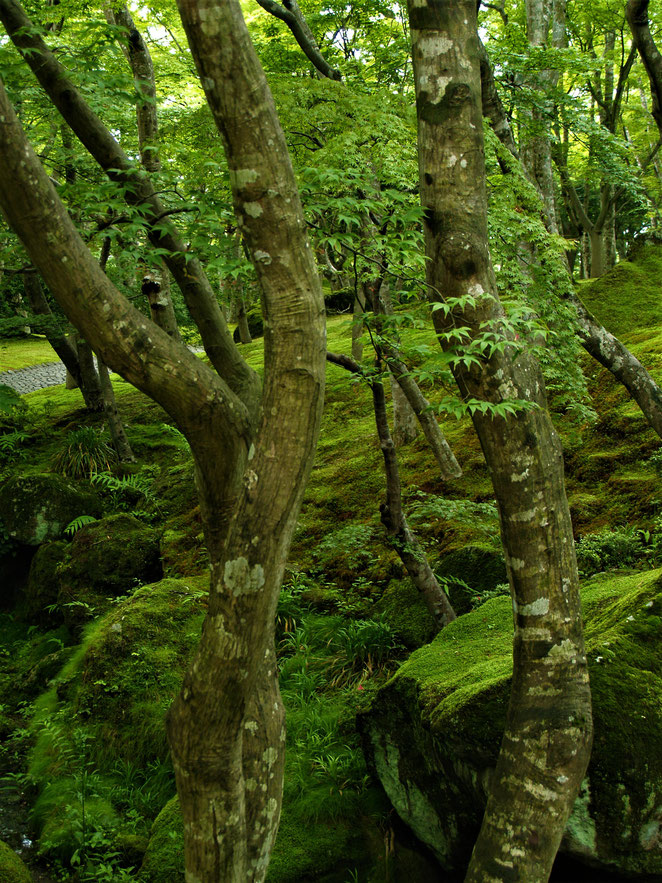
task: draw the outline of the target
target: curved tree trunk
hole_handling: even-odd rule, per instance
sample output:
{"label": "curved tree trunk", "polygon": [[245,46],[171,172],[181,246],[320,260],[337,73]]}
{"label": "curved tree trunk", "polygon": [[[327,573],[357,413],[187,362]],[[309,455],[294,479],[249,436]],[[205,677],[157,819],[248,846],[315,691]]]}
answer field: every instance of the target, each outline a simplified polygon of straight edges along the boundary
{"label": "curved tree trunk", "polygon": [[180,9],[212,110],[223,135],[236,208],[261,287],[266,328],[264,395],[256,404],[254,387],[239,380],[247,375],[234,349],[216,353],[217,374],[135,309],[114,287],[87,249],[24,136],[0,80],[0,205],[49,287],[69,317],[111,367],[159,403],[172,415],[191,445],[212,569],[209,606],[199,650],[169,717],[168,726],[185,827],[187,879],[207,883],[259,883],[264,880],[280,812],[284,740],[274,647],[274,614],[288,551],[314,453],[323,402],[325,341],[323,297],[287,150],[267,84],[249,40],[237,0],[183,3]]}
{"label": "curved tree trunk", "polygon": [[242,358],[232,339],[212,288],[201,264],[190,252],[174,226],[169,221],[165,207],[147,176],[126,156],[110,132],[87,104],[52,51],[47,46],[17,0],[0,0],[0,17],[9,35],[51,100],[79,139],[111,180],[119,182],[126,201],[141,208],[152,245],[165,251],[163,259],[178,284],[188,309],[200,332],[207,355],[218,372],[224,374],[231,390],[249,405],[252,415],[257,415],[261,385],[259,378]]}
{"label": "curved tree trunk", "polygon": [[[548,413],[540,370],[533,358],[510,347],[488,351],[482,364],[454,369],[463,398],[496,404],[514,398],[530,403],[515,416],[495,417],[478,413],[473,419],[494,483],[515,614],[514,671],[506,728],[483,822],[467,875],[467,881],[541,883],[546,881],[589,760],[592,731],[590,696],[582,633],[578,579],[569,511],[564,488],[562,450]],[[470,0],[411,0],[409,7],[419,126],[419,164],[430,287],[451,303],[472,294],[477,306],[433,313],[441,338],[457,321],[478,337],[485,325],[498,328],[502,315],[488,249],[479,59],[475,3]]]}

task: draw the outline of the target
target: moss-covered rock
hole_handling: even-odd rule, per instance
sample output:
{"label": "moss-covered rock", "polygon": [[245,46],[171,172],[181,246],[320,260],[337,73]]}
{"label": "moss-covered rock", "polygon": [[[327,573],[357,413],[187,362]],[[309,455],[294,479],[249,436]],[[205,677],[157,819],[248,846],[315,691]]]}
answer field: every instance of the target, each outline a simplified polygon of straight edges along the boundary
{"label": "moss-covered rock", "polygon": [[138,584],[156,582],[162,575],[159,545],[160,533],[127,514],[118,514],[84,526],[76,534],[57,570],[59,585],[57,600],[66,622],[71,626],[85,622],[103,606],[103,600],[128,593]]}
{"label": "moss-covered rock", "polygon": [[4,883],[32,883],[32,877],[27,867],[18,855],[7,845],[2,841],[0,841],[0,880]]}
{"label": "moss-covered rock", "polygon": [[401,580],[392,580],[388,585],[381,599],[375,606],[375,612],[381,613],[384,621],[390,625],[394,633],[407,647],[414,648],[420,647],[429,642],[437,631],[434,619],[428,610],[420,594],[409,578]]}
{"label": "moss-covered rock", "polygon": [[447,589],[452,606],[458,615],[468,612],[472,606],[473,594],[460,584],[453,582],[453,578],[458,578],[478,593],[494,589],[497,585],[508,581],[505,563],[501,551],[488,546],[468,545],[450,552],[441,558],[435,567],[436,574],[447,580]]}
{"label": "moss-covered rock", "polygon": [[[479,828],[489,781],[496,760],[505,721],[511,674],[512,611],[509,599],[496,599],[451,624],[429,646],[416,651],[378,695],[371,709],[360,721],[373,766],[399,814],[447,869],[465,867]],[[592,687],[595,729],[593,752],[587,776],[566,831],[561,851],[622,873],[662,874],[662,659],[659,650],[662,633],[662,574],[657,571],[640,574],[594,578],[583,591],[586,642]]]}
{"label": "moss-covered rock", "polygon": [[48,542],[39,547],[31,562],[25,594],[25,614],[29,620],[41,624],[48,624],[58,619],[48,608],[57,603],[60,586],[58,568],[65,557],[68,545],[62,541]]}
{"label": "moss-covered rock", "polygon": [[[172,794],[173,786],[165,728],[165,714],[181,683],[199,637],[204,610],[205,593],[201,584],[167,579],[153,585],[143,586],[85,629],[82,643],[61,670],[48,691],[38,698],[32,727],[37,741],[30,757],[29,774],[40,790],[33,815],[41,850],[66,860],[77,847],[81,786],[84,779],[90,792],[85,806],[93,796],[95,816],[88,819],[101,829],[117,831],[116,851],[125,852],[125,831],[122,813],[127,809],[126,795],[133,779],[150,769],[150,789],[163,789],[160,805]],[[163,772],[156,784],[157,769]]]}
{"label": "moss-covered rock", "polygon": [[148,844],[138,878],[145,883],[184,883],[184,852],[183,825],[179,805],[179,799],[175,797],[167,803],[157,817],[152,827]]}
{"label": "moss-covered rock", "polygon": [[47,541],[60,538],[65,527],[78,516],[91,515],[98,518],[101,514],[101,502],[91,488],[54,474],[36,475],[16,475],[4,481],[0,487],[0,519],[9,537],[24,545],[37,546]]}
{"label": "moss-covered rock", "polygon": [[[371,859],[361,828],[355,819],[340,820],[334,823],[315,822],[311,820],[304,824],[290,816],[284,804],[277,838],[271,858],[267,875],[267,883],[302,883],[322,880],[337,883],[345,883],[349,871]],[[184,883],[184,859],[183,826],[177,797],[167,804],[154,822],[148,846],[138,878],[145,883]]]}

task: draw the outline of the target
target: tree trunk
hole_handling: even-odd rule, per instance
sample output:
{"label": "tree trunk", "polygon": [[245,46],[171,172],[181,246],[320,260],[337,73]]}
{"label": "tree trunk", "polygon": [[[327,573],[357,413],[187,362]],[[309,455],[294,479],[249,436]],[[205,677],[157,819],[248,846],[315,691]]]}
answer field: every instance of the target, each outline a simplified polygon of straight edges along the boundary
{"label": "tree trunk", "polygon": [[237,305],[237,323],[239,330],[239,336],[241,344],[247,344],[252,342],[252,338],[249,327],[245,302],[243,296],[240,296]]}
{"label": "tree trunk", "polygon": [[[454,372],[463,398],[496,404],[516,398],[531,403],[514,416],[498,417],[476,413],[474,421],[494,484],[515,614],[514,671],[506,728],[483,822],[467,874],[467,881],[546,882],[589,759],[592,730],[590,696],[582,633],[578,579],[569,511],[564,489],[562,450],[548,413],[540,370],[533,358],[510,347],[487,349],[484,362],[473,366],[457,365]],[[455,323],[468,327],[476,337],[486,325],[498,328],[502,314],[488,248],[479,61],[475,3],[470,0],[412,0],[409,5],[419,127],[419,164],[430,290],[455,306],[447,316],[442,309],[434,313],[436,328],[442,339]],[[457,306],[469,294],[475,298],[475,308]]]}
{"label": "tree trunk", "polygon": [[94,360],[94,354],[89,344],[81,335],[76,334],[76,346],[80,371],[80,387],[88,410],[98,412],[104,409],[103,397],[100,383]]}
{"label": "tree trunk", "polygon": [[596,278],[602,276],[606,270],[605,257],[605,247],[603,229],[597,230],[594,227],[589,233],[591,262],[590,278]]}
{"label": "tree trunk", "polygon": [[420,429],[418,419],[401,387],[391,372],[389,371],[390,386],[393,405],[393,441],[397,449],[414,440],[418,436]]}
{"label": "tree trunk", "polygon": [[263,881],[279,820],[285,736],[278,693],[274,637],[275,610],[287,555],[313,457],[321,415],[325,363],[324,300],[284,138],[267,83],[249,38],[238,1],[179,0],[180,12],[207,99],[224,142],[237,219],[260,284],[265,330],[265,388],[261,421],[224,547],[209,543],[213,580],[208,614],[200,648],[168,718],[168,730],[184,821],[187,877],[202,883]]}
{"label": "tree trunk", "polygon": [[179,329],[176,320],[170,292],[168,269],[164,268],[158,273],[150,271],[143,276],[141,284],[141,292],[147,299],[152,320],[172,338],[180,341]]}
{"label": "tree trunk", "polygon": [[387,502],[380,507],[381,519],[393,544],[409,575],[424,601],[439,631],[455,619],[456,615],[446,594],[439,584],[430,567],[427,557],[416,536],[410,529],[402,508],[402,499],[398,465],[394,442],[389,431],[383,383],[378,381],[371,384],[376,425],[384,460],[387,486]]}
{"label": "tree trunk", "polygon": [[99,378],[103,399],[104,411],[111,438],[112,444],[120,462],[136,462],[124,429],[119,413],[107,366],[102,360],[98,358],[97,365]]}
{"label": "tree trunk", "polygon": [[363,346],[361,339],[364,331],[363,318],[365,310],[365,299],[360,289],[357,289],[353,303],[353,314],[352,331],[351,352],[353,360],[360,363],[363,357]]}
{"label": "tree trunk", "polygon": [[184,821],[187,879],[205,883],[260,883],[264,877],[279,818],[284,741],[274,645],[274,614],[289,547],[313,457],[323,403],[325,341],[323,296],[284,139],[264,75],[249,40],[238,2],[203,3],[181,3],[182,16],[212,112],[223,136],[235,206],[261,286],[266,331],[264,395],[258,402],[238,351],[228,348],[216,352],[217,374],[132,307],[113,286],[87,249],[24,136],[0,80],[0,205],[55,297],[107,364],[159,403],[171,414],[191,445],[211,567],[211,593],[200,646],[167,722]]}
{"label": "tree trunk", "polygon": [[[78,361],[78,356],[75,348],[68,336],[47,325],[46,336],[49,343],[65,366],[75,385],[67,388],[75,388],[80,386],[80,367]],[[25,272],[23,276],[24,288],[33,312],[38,315],[53,316],[52,311],[46,299],[40,279],[36,272]]]}

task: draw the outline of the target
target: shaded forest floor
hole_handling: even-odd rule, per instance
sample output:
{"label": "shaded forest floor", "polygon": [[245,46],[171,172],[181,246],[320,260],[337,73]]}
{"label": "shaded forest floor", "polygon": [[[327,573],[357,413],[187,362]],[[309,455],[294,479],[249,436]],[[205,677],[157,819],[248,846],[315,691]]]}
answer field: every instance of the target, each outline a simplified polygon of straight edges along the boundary
{"label": "shaded forest floor", "polygon": [[[19,848],[27,836],[58,879],[181,881],[180,841],[172,811],[174,790],[162,719],[192,649],[204,611],[206,561],[190,453],[164,412],[118,377],[113,378],[118,402],[138,464],[129,468],[112,467],[97,488],[106,514],[126,513],[159,534],[164,577],[180,580],[152,593],[139,586],[130,594],[92,604],[81,620],[59,611],[38,619],[27,615],[24,595],[5,600],[0,616],[0,765],[3,776],[2,805],[21,825],[1,821],[0,837]],[[288,748],[283,819],[269,881],[324,881],[440,880],[431,856],[403,828],[366,766],[354,720],[409,652],[430,640],[434,627],[379,524],[379,505],[384,497],[382,459],[374,427],[369,390],[337,367],[329,366],[321,438],[289,562],[276,620],[282,691],[287,710]],[[583,576],[614,568],[649,568],[662,564],[662,448],[639,411],[606,371],[586,358],[583,363],[594,420],[579,421],[551,395],[551,404],[564,447],[567,488]],[[422,437],[399,450],[407,514],[459,611],[466,612],[507,591],[492,489],[479,446],[469,420],[444,417],[441,425],[464,470],[460,479],[444,482]],[[581,288],[589,308],[627,343],[658,381],[662,383],[662,255],[648,247],[634,263],[623,263],[604,279]],[[80,393],[55,386],[24,397],[25,408],[0,424],[1,475],[50,473],[70,436],[82,427],[103,428],[99,418],[82,411]],[[449,393],[434,380],[438,352],[425,316],[401,332],[405,348],[429,379],[422,387],[433,405]],[[0,342],[0,364],[14,368],[49,360],[41,340]],[[126,615],[138,625],[130,655],[120,663],[113,655],[113,630]],[[349,352],[352,322],[342,315],[329,320],[329,350]],[[261,366],[262,342],[257,340],[242,349],[255,369]],[[566,868],[557,879],[570,881],[574,872]],[[171,592],[179,597],[175,617]]]}

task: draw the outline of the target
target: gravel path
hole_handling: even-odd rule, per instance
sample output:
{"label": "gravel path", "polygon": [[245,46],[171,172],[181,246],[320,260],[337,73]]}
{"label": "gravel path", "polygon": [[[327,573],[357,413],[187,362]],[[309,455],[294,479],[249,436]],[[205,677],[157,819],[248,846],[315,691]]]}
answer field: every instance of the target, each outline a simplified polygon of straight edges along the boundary
{"label": "gravel path", "polygon": [[[66,370],[62,362],[52,362],[33,366],[22,369],[5,371],[0,373],[0,383],[11,387],[21,395],[47,387],[65,383]],[[190,352],[199,353],[203,351],[202,347],[189,346]]]}
{"label": "gravel path", "polygon": [[62,362],[55,362],[37,365],[18,370],[12,370],[0,373],[0,383],[11,387],[22,395],[46,387],[65,383],[66,370]]}

